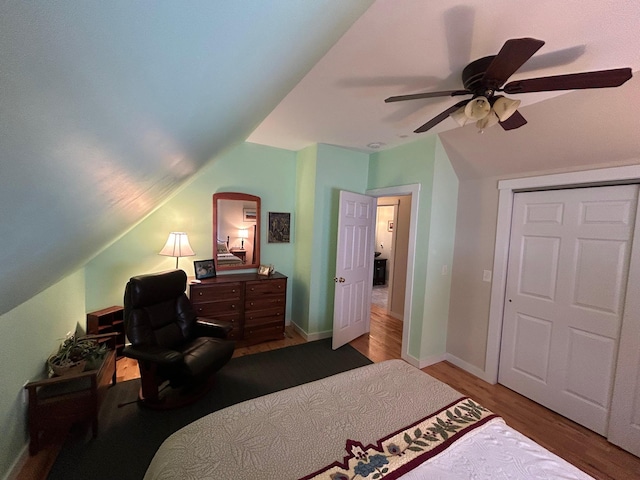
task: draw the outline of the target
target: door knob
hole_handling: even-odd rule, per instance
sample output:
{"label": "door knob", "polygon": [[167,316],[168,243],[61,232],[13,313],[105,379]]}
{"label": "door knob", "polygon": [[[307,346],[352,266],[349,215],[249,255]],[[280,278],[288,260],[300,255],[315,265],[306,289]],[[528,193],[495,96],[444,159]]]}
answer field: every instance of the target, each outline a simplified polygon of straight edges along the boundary
{"label": "door knob", "polygon": [[338,282],[340,283],[344,283],[346,281],[345,278],[341,277],[337,278],[339,277],[334,277],[334,282],[338,283]]}

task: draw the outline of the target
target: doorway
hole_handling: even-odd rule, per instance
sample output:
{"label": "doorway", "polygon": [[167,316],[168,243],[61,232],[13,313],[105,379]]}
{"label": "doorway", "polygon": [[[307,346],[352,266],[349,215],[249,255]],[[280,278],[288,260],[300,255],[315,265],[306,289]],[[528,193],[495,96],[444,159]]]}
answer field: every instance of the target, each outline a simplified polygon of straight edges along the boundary
{"label": "doorway", "polygon": [[[386,268],[386,297],[387,303],[386,308],[377,306],[372,300],[372,307],[371,324],[375,322],[382,327],[377,335],[387,344],[395,345],[398,340],[397,336],[401,336],[400,342],[401,358],[409,361],[408,349],[411,318],[410,314],[413,300],[413,285],[417,224],[417,215],[419,200],[420,184],[407,185],[370,190],[365,194],[378,198],[378,205],[385,206],[394,206],[396,215],[392,218],[384,218],[379,227],[386,233],[390,235],[391,246],[387,244],[388,240],[383,241],[383,248],[379,249],[379,243],[373,251],[385,251],[388,258]],[[387,224],[392,219],[392,225]]]}

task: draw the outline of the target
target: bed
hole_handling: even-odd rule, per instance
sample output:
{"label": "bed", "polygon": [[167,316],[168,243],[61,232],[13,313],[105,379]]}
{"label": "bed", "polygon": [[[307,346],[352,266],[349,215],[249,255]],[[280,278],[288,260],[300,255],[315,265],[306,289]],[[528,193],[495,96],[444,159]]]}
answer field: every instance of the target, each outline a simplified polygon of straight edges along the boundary
{"label": "bed", "polygon": [[556,478],[585,480],[593,478],[507,426],[501,418],[439,381],[400,360],[391,360],[352,370],[320,380],[237,404],[205,416],[171,435],[159,448],[146,471],[145,480],[192,479],[317,479],[344,480],[357,478],[414,480],[419,479],[513,479]]}
{"label": "bed", "polygon": [[237,266],[243,264],[243,260],[230,252],[228,244],[228,239],[225,243],[225,241],[217,240],[217,266]]}

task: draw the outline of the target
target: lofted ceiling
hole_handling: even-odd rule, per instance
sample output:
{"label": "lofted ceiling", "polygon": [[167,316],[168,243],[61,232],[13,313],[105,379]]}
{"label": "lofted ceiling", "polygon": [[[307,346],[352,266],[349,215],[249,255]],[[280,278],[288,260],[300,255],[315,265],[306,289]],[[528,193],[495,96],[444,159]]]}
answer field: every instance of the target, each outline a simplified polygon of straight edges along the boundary
{"label": "lofted ceiling", "polygon": [[[621,67],[640,71],[640,2],[612,0],[470,0],[429,2],[425,0],[245,0],[141,1],[119,0],[0,1],[0,232],[3,248],[0,252],[0,315],[69,274],[150,213],[221,151],[244,140],[296,151],[316,142],[371,152],[369,144],[380,143],[382,150],[421,138],[412,131],[455,102],[450,97],[385,105],[386,96],[461,88],[460,70],[471,60],[496,53],[508,38],[535,37],[547,43],[512,79]],[[432,131],[439,134],[460,178],[511,173],[579,161],[593,163],[639,157],[640,87],[635,77],[621,88],[567,93],[522,95],[521,111],[530,124],[508,133],[496,126],[479,137],[474,126],[459,127],[449,118]]]}

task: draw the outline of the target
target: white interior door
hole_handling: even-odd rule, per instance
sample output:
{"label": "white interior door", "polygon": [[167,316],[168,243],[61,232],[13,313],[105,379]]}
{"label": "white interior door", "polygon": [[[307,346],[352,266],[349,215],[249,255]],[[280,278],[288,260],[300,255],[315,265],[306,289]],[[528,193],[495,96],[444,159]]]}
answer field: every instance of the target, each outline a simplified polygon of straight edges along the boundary
{"label": "white interior door", "polygon": [[369,331],[370,302],[372,286],[376,208],[376,198],[345,191],[340,191],[334,306],[333,333],[332,348],[336,349]]}
{"label": "white interior door", "polygon": [[606,434],[624,304],[637,199],[637,185],[519,193],[515,194],[509,255],[499,374],[500,383],[601,434]]}
{"label": "white interior door", "polygon": [[640,306],[640,274],[640,207],[637,207],[635,231],[630,263],[625,306],[620,338],[613,396],[612,398],[610,419],[607,437],[609,441],[640,457]]}

